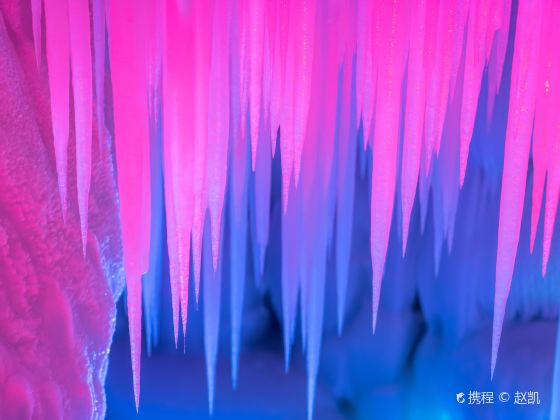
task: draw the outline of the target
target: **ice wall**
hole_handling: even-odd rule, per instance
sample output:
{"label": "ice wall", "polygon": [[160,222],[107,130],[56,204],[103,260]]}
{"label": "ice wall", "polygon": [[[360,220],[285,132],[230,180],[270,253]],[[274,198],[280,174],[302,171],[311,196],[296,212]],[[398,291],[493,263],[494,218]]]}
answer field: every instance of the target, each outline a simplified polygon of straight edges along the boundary
{"label": "ice wall", "polygon": [[85,203],[79,204],[76,180],[80,177],[75,152],[79,147],[77,140],[78,130],[70,129],[66,132],[68,149],[67,172],[68,187],[65,193],[68,203],[63,217],[59,192],[51,123],[59,118],[50,112],[53,97],[49,97],[49,88],[44,47],[39,51],[36,59],[31,29],[31,5],[26,2],[0,2],[0,413],[0,417],[13,419],[50,418],[103,418],[105,414],[105,379],[116,314],[115,303],[124,286],[114,165],[108,133],[105,141],[97,141],[97,130],[87,129],[87,137],[95,140],[96,146],[86,150],[91,160],[91,187],[86,208],[89,222],[88,231],[82,231],[80,220]]}

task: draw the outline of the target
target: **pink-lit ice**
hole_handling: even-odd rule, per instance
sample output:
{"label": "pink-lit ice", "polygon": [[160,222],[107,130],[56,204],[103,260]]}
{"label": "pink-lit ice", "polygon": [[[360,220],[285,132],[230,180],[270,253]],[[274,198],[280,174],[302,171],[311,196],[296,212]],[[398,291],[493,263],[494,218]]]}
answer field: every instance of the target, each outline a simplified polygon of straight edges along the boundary
{"label": "pink-lit ice", "polygon": [[[392,230],[398,230],[400,255],[406,255],[417,205],[422,233],[433,210],[433,272],[438,276],[444,254],[452,251],[460,195],[468,186],[472,160],[478,158],[472,146],[482,104],[486,104],[485,125],[490,126],[502,84],[510,87],[503,161],[498,164],[502,178],[497,243],[491,369],[493,374],[519,245],[530,161],[532,165],[531,251],[536,241],[540,215],[544,203],[542,274],[547,270],[560,191],[559,140],[560,62],[560,6],[557,0],[520,0],[511,23],[512,0],[350,0],[241,0],[235,4],[226,0],[44,0],[29,0],[24,7],[2,2],[2,96],[9,104],[1,109],[21,111],[1,118],[21,119],[21,133],[6,133],[0,139],[22,138],[5,144],[6,200],[19,175],[40,194],[41,201],[20,195],[24,212],[9,214],[0,231],[0,250],[20,260],[67,252],[72,256],[69,279],[53,273],[51,281],[35,273],[10,272],[3,278],[14,279],[27,276],[53,282],[47,294],[37,293],[33,282],[4,281],[9,311],[27,312],[28,298],[34,295],[63,326],[61,343],[87,352],[71,358],[79,369],[90,366],[89,344],[106,358],[114,310],[110,290],[92,286],[89,272],[103,253],[94,246],[100,230],[122,240],[136,406],[140,397],[140,363],[142,328],[142,277],[149,269],[153,142],[160,137],[174,335],[177,346],[180,319],[186,332],[191,266],[196,303],[203,292],[210,407],[212,411],[221,285],[224,237],[229,234],[232,376],[237,382],[248,243],[253,245],[256,277],[263,275],[269,240],[272,166],[280,158],[282,313],[286,367],[290,358],[299,313],[308,374],[308,412],[311,417],[320,356],[324,310],[336,312],[339,334],[343,329],[350,268],[357,154],[363,176],[371,177],[369,223],[372,296],[372,326],[375,331]],[[10,409],[71,409],[101,413],[103,404],[85,399],[98,394],[77,385],[79,408],[33,401],[35,382],[18,371],[5,376],[10,382]],[[109,206],[122,225],[99,225],[97,199],[104,184],[114,180],[118,188],[118,211],[114,202]],[[16,218],[26,221],[28,229],[43,227],[44,240],[36,255],[25,256],[25,241],[12,246]],[[337,308],[325,308],[326,266],[333,245],[336,262]],[[36,156],[44,177],[34,179],[13,156],[23,153],[23,143]],[[87,324],[78,314],[98,300],[105,311],[96,308],[104,326]],[[102,336],[76,347],[72,340],[85,339],[71,332],[83,322]],[[509,40],[513,39],[510,81],[503,76]],[[30,314],[25,330],[45,331]],[[85,248],[81,255],[70,244],[75,235]],[[40,395],[56,396],[62,383]],[[114,173],[109,171],[110,153],[117,164]],[[14,47],[11,32],[25,40]],[[462,205],[477,207],[470,199]]]}

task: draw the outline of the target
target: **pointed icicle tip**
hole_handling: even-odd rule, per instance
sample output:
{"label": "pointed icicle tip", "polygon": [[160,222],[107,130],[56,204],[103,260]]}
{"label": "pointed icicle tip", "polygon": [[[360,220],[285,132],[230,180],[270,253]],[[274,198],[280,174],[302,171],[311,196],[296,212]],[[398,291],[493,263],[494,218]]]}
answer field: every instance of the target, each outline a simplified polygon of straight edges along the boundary
{"label": "pointed icicle tip", "polygon": [[85,257],[87,240],[89,195],[91,180],[92,141],[92,111],[93,89],[91,50],[90,41],[89,9],[87,0],[73,0],[68,3],[69,30],[70,36],[70,56],[71,60],[75,126],[76,140],[76,170],[78,203],[83,252]]}
{"label": "pointed icicle tip", "polygon": [[315,378],[311,376],[312,377],[308,377],[307,386],[307,418],[308,420],[312,420],[313,419],[314,409],[314,404],[316,389],[316,380]]}
{"label": "pointed icicle tip", "polygon": [[491,361],[491,380],[493,380],[499,347],[500,345],[503,323],[505,312],[505,305],[497,304],[496,302],[495,306],[493,324],[492,340]]}

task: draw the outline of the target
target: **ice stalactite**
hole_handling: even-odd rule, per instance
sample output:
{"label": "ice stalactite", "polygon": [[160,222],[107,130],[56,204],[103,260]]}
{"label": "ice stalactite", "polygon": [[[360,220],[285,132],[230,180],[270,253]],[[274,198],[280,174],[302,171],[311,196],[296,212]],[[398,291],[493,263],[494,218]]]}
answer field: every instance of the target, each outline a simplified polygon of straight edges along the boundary
{"label": "ice stalactite", "polygon": [[[237,383],[240,351],[241,347],[241,333],[245,286],[247,268],[246,263],[248,218],[248,184],[251,154],[249,140],[242,128],[243,120],[241,116],[243,111],[242,100],[242,65],[243,55],[240,48],[232,48],[230,74],[231,85],[230,106],[230,114],[231,122],[229,127],[230,135],[229,169],[229,208],[230,230],[230,313],[231,335],[231,366],[232,384],[235,389]],[[239,39],[242,28],[238,19],[233,19],[231,27],[232,39]]]}
{"label": "ice stalactite", "polygon": [[356,110],[353,100],[355,93],[353,78],[354,61],[348,53],[344,58],[344,63],[341,69],[340,97],[338,123],[336,135],[338,167],[336,212],[336,249],[337,291],[337,326],[339,334],[342,332],[344,321],[346,305],[346,293],[349,274],[352,239],[353,211],[355,186],[354,181],[356,172],[357,126],[352,123]]}
{"label": "ice stalactite", "polygon": [[261,139],[258,144],[257,151],[257,159],[256,170],[254,180],[254,190],[255,202],[254,206],[255,222],[255,239],[256,253],[255,258],[258,263],[258,270],[254,274],[257,279],[260,279],[263,274],[265,258],[269,232],[271,191],[271,175],[272,155],[271,148],[270,131],[266,125],[261,131]]}
{"label": "ice stalactite", "polygon": [[[247,182],[243,182],[238,188],[232,187],[232,197],[230,207],[230,221],[231,225],[230,248],[230,304],[231,338],[232,382],[234,387],[236,387],[238,375],[239,358],[241,347],[241,335],[242,321],[246,275],[247,269],[246,265],[247,245],[247,231],[248,199]],[[246,160],[238,165],[233,164],[233,170],[241,173],[240,175],[246,178],[248,177],[248,160]],[[239,165],[238,169],[234,168]]]}
{"label": "ice stalactite", "polygon": [[302,303],[306,298],[307,312],[307,328],[306,348],[307,385],[307,405],[308,419],[313,418],[313,408],[318,372],[323,324],[324,301],[325,287],[326,265],[326,256],[327,248],[325,230],[322,228],[322,224],[326,223],[326,209],[317,211],[316,203],[310,202],[307,211],[312,213],[315,217],[314,226],[308,230],[309,238],[307,242],[313,242],[312,250],[306,250],[307,267],[306,278],[308,286],[307,296],[302,296]]}
{"label": "ice stalactite", "polygon": [[68,1],[68,7],[72,85],[76,140],[76,168],[78,200],[83,251],[85,256],[87,243],[89,193],[91,180],[92,130],[92,103],[93,99],[92,56],[90,44],[91,33],[88,0]]}
{"label": "ice stalactite", "polygon": [[500,206],[500,214],[498,230],[498,245],[496,267],[496,281],[491,363],[491,375],[493,376],[505,313],[506,305],[512,279],[520,232],[527,173],[535,104],[538,73],[538,60],[540,31],[543,9],[541,2],[520,1],[516,27],[515,48],[512,67],[511,88],[505,147],[505,155]]}
{"label": "ice stalactite", "polygon": [[409,24],[408,17],[410,11],[405,9],[403,3],[398,2],[391,4],[383,4],[381,12],[382,16],[381,23],[380,35],[384,40],[380,47],[379,60],[379,80],[375,118],[376,123],[373,144],[373,163],[371,205],[371,252],[373,276],[372,281],[372,316],[372,329],[375,331],[381,286],[389,237],[396,185],[397,171],[397,153],[399,138],[399,123],[401,107],[401,88],[405,62],[405,46],[406,32]]}
{"label": "ice stalactite", "polygon": [[[193,130],[191,134],[193,141],[193,150],[192,161],[188,163],[193,165],[193,198],[192,247],[194,282],[196,302],[198,302],[201,265],[204,224],[207,202],[207,162],[208,130],[208,93],[210,57],[212,34],[211,30],[213,26],[210,18],[212,8],[209,0],[204,0],[191,3],[189,13],[192,13],[192,50],[189,55],[193,68],[192,90],[191,94],[193,102]],[[224,7],[219,5],[214,4],[215,7]]]}
{"label": "ice stalactite", "polygon": [[[150,125],[150,171],[152,200],[151,206],[149,270],[143,277],[143,294],[144,322],[146,334],[146,346],[148,355],[151,355],[151,350],[157,346],[159,339],[159,317],[160,311],[159,298],[161,294],[164,258],[163,242],[165,231],[165,210],[164,185],[162,163],[162,135],[161,118],[156,118],[155,123]],[[160,116],[161,108],[156,115]]]}
{"label": "ice stalactite", "polygon": [[67,0],[45,0],[46,40],[47,58],[49,78],[49,87],[51,98],[51,106],[52,124],[59,192],[63,219],[66,219],[67,205],[67,173],[70,103],[69,97],[70,91],[70,71],[68,9]]}
{"label": "ice stalactite", "polygon": [[162,75],[163,164],[168,247],[174,330],[176,345],[178,336],[179,312],[181,312],[184,331],[186,326],[189,283],[192,218],[192,205],[194,192],[192,163],[193,157],[193,94],[192,67],[184,65],[190,60],[192,42],[191,17],[181,12],[178,2],[174,0],[167,0],[164,18],[165,26],[163,46]]}
{"label": "ice stalactite", "polygon": [[332,163],[334,184],[332,193],[335,201],[333,210],[336,216],[336,225],[334,234],[336,239],[336,279],[337,301],[337,324],[338,334],[342,333],[346,309],[346,293],[348,284],[352,243],[352,231],[354,207],[354,181],[356,174],[356,155],[358,148],[358,125],[356,105],[356,90],[354,49],[357,41],[354,31],[356,17],[355,12],[355,5],[344,13],[339,7],[345,7],[339,3],[330,13],[334,15],[339,14],[338,20],[333,19],[334,25],[340,25],[340,30],[344,32],[343,39],[338,41],[338,62],[331,63],[331,71],[336,71],[336,78],[330,83],[336,83],[337,104],[333,148],[334,157]]}
{"label": "ice stalactite", "polygon": [[408,75],[406,91],[404,132],[401,183],[401,191],[403,235],[402,239],[404,256],[406,250],[411,214],[416,192],[420,167],[424,128],[424,114],[426,98],[426,68],[424,60],[424,42],[426,30],[426,16],[427,0],[418,0],[413,3],[417,12],[416,18],[411,22],[408,63]]}
{"label": "ice stalactite", "polygon": [[[299,319],[309,378],[309,412],[310,416],[319,362],[327,257],[332,255],[336,267],[337,327],[343,330],[353,231],[356,175],[371,175],[370,230],[373,330],[375,326],[393,218],[403,256],[416,225],[414,206],[419,206],[419,230],[434,236],[433,265],[445,271],[445,256],[451,252],[462,187],[480,175],[466,171],[487,159],[484,148],[501,147],[502,138],[474,147],[471,140],[483,109],[487,131],[496,115],[507,116],[497,248],[495,305],[491,369],[493,373],[518,246],[527,176],[532,173],[531,249],[537,245],[539,218],[544,205],[542,273],[547,269],[560,191],[560,118],[555,110],[560,107],[560,57],[556,46],[560,40],[559,1],[421,0],[272,0],[192,0],[138,0],[44,0],[46,46],[52,129],[62,215],[67,220],[67,150],[75,131],[77,166],[78,206],[85,247],[92,133],[98,132],[102,150],[106,133],[114,135],[128,300],[135,397],[139,396],[142,293],[141,278],[158,264],[152,245],[164,221],[157,213],[165,211],[174,335],[177,344],[180,328],[186,333],[191,269],[197,302],[202,270],[210,403],[212,407],[224,226],[228,229],[231,333],[232,382],[237,384],[246,276],[253,271],[259,280],[273,255],[267,254],[274,195],[272,179],[275,162],[280,166],[282,328],[287,369]],[[41,0],[31,0],[31,21],[38,66],[41,58]],[[155,338],[153,296],[144,296],[150,346]],[[158,286],[147,274],[145,295],[157,294]],[[494,187],[484,180],[481,195]],[[508,105],[503,105],[506,89],[511,85]],[[469,186],[466,195],[479,189]],[[472,199],[468,208],[478,208]]]}
{"label": "ice stalactite", "polygon": [[[145,15],[146,39],[145,44],[146,58],[147,102],[150,134],[149,139],[149,158],[143,162],[146,166],[142,178],[145,203],[143,217],[144,240],[149,243],[148,254],[148,264],[142,283],[146,288],[143,293],[144,313],[144,325],[150,325],[146,330],[146,346],[149,352],[157,342],[158,336],[158,302],[151,294],[161,291],[162,239],[163,216],[164,210],[164,190],[162,168],[162,95],[163,39],[163,25],[165,8],[162,2],[149,0],[146,4]],[[183,336],[186,336],[186,308],[183,312]]]}
{"label": "ice stalactite", "polygon": [[310,89],[312,96],[317,99],[312,102],[309,111],[306,140],[302,153],[300,184],[296,193],[299,197],[298,219],[301,225],[297,239],[300,244],[298,259],[299,272],[301,276],[301,295],[302,331],[306,354],[307,386],[307,413],[310,420],[313,416],[313,410],[318,373],[323,327],[325,296],[327,252],[330,229],[329,225],[333,223],[329,200],[331,192],[335,184],[330,182],[333,171],[333,160],[337,117],[336,102],[338,87],[338,69],[342,66],[343,50],[336,53],[327,53],[329,45],[335,47],[334,29],[331,25],[332,18],[341,11],[332,5],[318,11],[318,22],[316,29],[319,36],[315,44],[317,48],[314,54],[313,77]]}
{"label": "ice stalactite", "polygon": [[111,2],[109,18],[109,45],[113,94],[113,100],[116,158],[118,173],[118,183],[125,269],[127,292],[127,296],[135,402],[137,409],[139,404],[141,343],[142,293],[141,276],[147,271],[149,242],[145,236],[147,216],[150,212],[150,188],[143,184],[148,175],[144,172],[149,169],[149,121],[147,97],[147,63],[144,39],[145,11],[145,2],[127,1]]}
{"label": "ice stalactite", "polygon": [[221,255],[216,269],[214,268],[213,263],[211,238],[208,218],[206,218],[203,251],[203,301],[204,323],[204,341],[206,365],[208,393],[209,413],[212,415],[214,405],[216,362],[217,358],[220,317],[221,281],[222,281],[221,270]]}
{"label": "ice stalactite", "polygon": [[214,4],[214,12],[212,42],[212,51],[209,80],[208,115],[208,172],[207,176],[208,182],[208,206],[211,221],[213,266],[216,271],[218,259],[218,250],[220,239],[220,230],[226,185],[230,111],[229,84],[230,80],[229,63],[229,27],[231,11],[231,6],[229,2],[217,0]]}

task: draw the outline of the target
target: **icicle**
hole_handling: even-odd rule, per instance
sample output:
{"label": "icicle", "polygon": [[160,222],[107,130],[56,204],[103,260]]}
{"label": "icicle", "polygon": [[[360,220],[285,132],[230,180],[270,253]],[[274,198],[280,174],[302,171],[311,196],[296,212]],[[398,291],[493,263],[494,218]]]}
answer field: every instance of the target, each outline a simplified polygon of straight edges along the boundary
{"label": "icicle", "polygon": [[159,338],[159,312],[161,289],[164,241],[164,204],[163,197],[164,193],[162,171],[161,125],[151,126],[150,153],[151,175],[151,190],[152,194],[151,213],[152,217],[151,224],[150,253],[149,272],[144,275],[143,282],[143,301],[145,313],[146,342],[148,357],[151,353],[152,348],[156,346]]}
{"label": "icicle", "polygon": [[270,149],[271,145],[268,127],[261,131],[262,138],[259,142],[257,149],[257,161],[255,177],[255,205],[256,227],[256,245],[258,249],[259,272],[254,274],[257,279],[263,275],[265,255],[268,240],[270,212],[271,176],[272,154]]}
{"label": "icicle", "polygon": [[[231,143],[229,174],[230,196],[229,203],[230,231],[230,277],[231,281],[230,300],[231,344],[231,365],[232,383],[235,389],[237,382],[240,350],[241,344],[241,323],[243,311],[243,304],[246,273],[247,224],[248,180],[250,152],[250,146],[241,129],[242,119],[240,115],[242,108],[240,103],[243,99],[241,93],[241,67],[240,63],[241,55],[238,48],[233,48],[231,58],[231,87],[232,91],[230,97],[231,105],[230,109],[231,119],[230,127]],[[240,30],[234,18],[232,25],[232,33]]]}
{"label": "icicle", "polygon": [[[298,197],[294,196],[290,202],[287,211],[283,212],[282,217],[282,267],[281,271],[282,279],[282,318],[285,365],[286,372],[288,370],[292,345],[294,339],[298,294],[299,290],[298,263],[298,244],[296,212]],[[295,195],[293,181],[289,192]]]}
{"label": "icicle", "polygon": [[249,30],[249,90],[250,112],[250,129],[252,170],[255,171],[257,158],[257,144],[259,139],[263,77],[264,44],[265,38],[264,28],[265,22],[265,5],[263,0],[248,0]]}
{"label": "icicle", "polygon": [[416,0],[412,6],[417,14],[412,22],[410,37],[406,99],[406,106],[404,127],[402,173],[401,180],[402,222],[403,226],[402,247],[403,257],[406,251],[411,214],[417,188],[421,157],[424,128],[424,115],[426,92],[425,82],[426,78],[424,62],[424,42],[426,26],[426,14],[427,0]]}
{"label": "icicle", "polygon": [[196,302],[198,302],[202,252],[202,238],[207,202],[207,151],[208,129],[208,93],[210,54],[212,42],[211,23],[209,22],[210,10],[209,0],[203,0],[191,3],[193,32],[193,50],[189,62],[193,63],[193,113],[193,160],[189,162],[193,167],[193,184],[194,188],[192,238],[193,267]]}
{"label": "icicle", "polygon": [[192,210],[194,190],[192,169],[193,153],[193,107],[192,94],[194,81],[193,70],[189,64],[192,42],[192,16],[181,14],[176,0],[168,0],[166,4],[165,26],[162,71],[163,155],[169,262],[170,260],[170,279],[175,341],[177,345],[179,314],[179,307],[182,313],[183,329],[185,331],[188,308],[188,302],[190,255],[190,243],[192,220]]}
{"label": "icicle", "polygon": [[373,276],[372,280],[373,298],[373,316],[372,327],[375,331],[381,284],[389,238],[396,184],[397,156],[399,133],[399,119],[401,106],[400,95],[404,63],[403,56],[407,11],[403,9],[403,3],[382,6],[383,17],[381,34],[386,37],[381,47],[379,69],[379,90],[376,101],[384,106],[376,106],[376,124],[373,147],[373,161],[371,207],[371,252]]}
{"label": "icicle", "polygon": [[311,278],[308,279],[311,287],[310,294],[312,297],[309,301],[307,335],[308,333],[307,344],[307,411],[309,420],[313,418],[313,410],[319,363],[322,336],[325,286],[326,247],[325,238],[317,238],[317,254],[314,258],[315,262],[312,269]]}
{"label": "icicle", "polygon": [[[231,224],[230,245],[230,267],[231,289],[230,301],[231,337],[231,354],[232,384],[235,389],[237,385],[238,372],[241,343],[241,335],[246,269],[247,229],[247,194],[246,181],[236,188],[243,190],[241,192],[242,197],[239,208],[232,201],[230,205],[230,220]],[[240,166],[234,163],[233,166]]]}
{"label": "icicle", "polygon": [[170,288],[171,293],[172,315],[175,346],[177,349],[178,339],[178,335],[180,296],[179,262],[178,255],[177,224],[175,214],[175,205],[173,197],[173,184],[171,178],[171,170],[168,156],[164,155],[163,161],[164,177],[164,190],[166,217],[167,239],[169,266]]}
{"label": "icicle", "polygon": [[[299,241],[297,250],[298,254],[296,258],[296,270],[300,296],[299,304],[300,310],[302,351],[305,353],[307,351],[308,325],[308,317],[309,301],[311,297],[309,288],[311,273],[312,263],[310,262],[311,256],[308,252],[304,242],[301,237],[296,236]],[[295,232],[306,232],[305,238],[310,237],[312,238],[312,234],[308,232],[310,229],[308,224],[304,223],[304,205],[301,190],[296,190],[295,199],[296,203],[295,210]]]}
{"label": "icicle", "polygon": [[45,0],[46,42],[52,122],[59,192],[63,219],[66,220],[67,204],[67,160],[69,129],[70,60],[69,45],[68,5],[66,0]]}
{"label": "icicle", "polygon": [[[301,282],[301,297],[303,342],[306,350],[307,384],[307,407],[308,419],[312,419],[322,337],[326,267],[326,257],[328,225],[328,192],[324,187],[324,180],[330,172],[328,153],[315,153],[319,148],[325,146],[325,140],[332,134],[324,120],[335,117],[324,103],[328,98],[334,103],[333,92],[329,93],[324,80],[329,80],[327,67],[330,65],[336,68],[326,55],[326,43],[332,44],[325,35],[320,41],[315,59],[312,91],[314,100],[310,107],[306,142],[303,151],[303,164],[300,188],[297,194],[300,201],[297,215],[301,227],[295,231],[304,233],[299,235],[300,246],[299,267]],[[318,34],[328,33],[331,28],[325,25],[326,19],[321,19]],[[320,15],[327,12],[324,9],[320,11]]]}
{"label": "icicle", "polygon": [[97,131],[99,148],[100,150],[105,141],[105,114],[104,110],[105,98],[105,39],[106,35],[105,18],[105,0],[99,0],[92,3],[93,27],[94,62],[95,84],[96,115],[97,123]]}
{"label": "icicle", "polygon": [[[431,207],[434,218],[434,265],[437,276],[445,239],[451,252],[459,193],[465,177],[484,69],[488,63],[488,119],[501,83],[508,40],[512,0],[426,0],[400,1],[288,0],[190,1],[183,0],[93,1],[91,29],[88,0],[45,0],[47,59],[55,156],[62,211],[66,219],[70,75],[71,64],[75,118],[78,204],[84,250],[87,243],[87,211],[91,170],[92,102],[94,97],[100,148],[105,134],[105,31],[108,27],[116,156],[135,399],[138,408],[140,385],[142,298],[146,312],[148,352],[156,341],[157,244],[160,240],[164,194],[174,335],[177,346],[180,317],[184,336],[187,324],[191,253],[197,302],[201,272],[204,278],[204,329],[210,413],[213,409],[219,322],[225,192],[229,189],[228,203],[231,288],[231,373],[234,388],[238,377],[248,239],[250,228],[255,278],[262,276],[270,222],[272,160],[279,137],[281,157],[282,315],[286,370],[294,340],[299,300],[303,348],[306,352],[308,415],[312,417],[322,335],[327,255],[336,236],[337,327],[342,332],[352,241],[356,164],[363,175],[372,172],[371,199],[372,325],[375,329],[393,214],[405,254],[417,188],[422,233]],[[534,170],[531,227],[531,251],[534,245],[543,195],[545,199],[542,273],[546,274],[560,193],[560,80],[558,44],[560,40],[560,7],[555,0],[519,0],[500,207],[492,351],[493,374],[516,256],[523,208],[533,117],[535,121],[532,155]],[[36,61],[41,64],[41,0],[30,0]],[[474,190],[483,192],[467,199],[469,208],[476,209],[492,186],[475,171]],[[401,96],[405,65],[408,71],[402,145],[400,136]],[[364,150],[356,158],[360,123]],[[401,196],[395,210],[395,193]]]}
{"label": "icicle", "polygon": [[34,43],[35,56],[38,68],[41,64],[42,52],[42,0],[31,0],[32,24],[33,35]]}
{"label": "icicle", "polygon": [[74,112],[76,139],[76,169],[78,200],[83,252],[85,256],[87,243],[89,193],[91,180],[92,128],[92,102],[93,98],[92,87],[92,71],[90,37],[89,0],[73,0],[68,2],[68,9],[70,36],[70,46],[74,101]]}
{"label": "icicle", "polygon": [[141,297],[141,276],[148,263],[145,259],[149,244],[142,243],[146,228],[142,224],[149,210],[143,209],[150,191],[142,191],[144,184],[138,182],[139,175],[144,180],[143,172],[149,164],[149,136],[147,103],[146,60],[143,40],[144,10],[144,3],[131,0],[123,0],[111,3],[109,33],[113,91],[113,99],[116,155],[125,270],[128,295],[128,309],[135,402],[138,410],[140,385],[141,327],[142,312]]}
{"label": "icicle", "polygon": [[509,290],[512,278],[521,225],[528,162],[538,74],[538,47],[542,7],[540,2],[521,0],[519,4],[515,41],[515,47],[512,68],[511,89],[505,147],[505,154],[500,205],[500,212],[498,232],[498,246],[496,268],[496,284],[494,304],[494,312],[491,365],[491,375],[493,376]]}
{"label": "icicle", "polygon": [[229,3],[219,0],[215,0],[214,6],[213,39],[209,82],[208,105],[208,162],[207,166],[208,192],[208,205],[211,222],[213,268],[217,269],[218,255],[218,248],[220,240],[220,229],[226,184],[228,143],[230,114],[229,109],[230,104],[229,69]]}
{"label": "icicle", "polygon": [[221,281],[221,255],[219,259],[217,270],[213,268],[210,227],[207,220],[204,234],[203,271],[204,278],[203,281],[203,296],[204,302],[203,306],[204,316],[204,341],[208,394],[209,412],[212,417],[214,405],[216,360],[217,360],[220,317]]}
{"label": "icicle", "polygon": [[329,212],[329,179],[331,174],[332,156],[331,147],[334,139],[336,112],[336,71],[339,63],[337,54],[327,55],[328,46],[334,46],[334,41],[328,37],[329,30],[336,33],[328,24],[328,16],[329,8],[322,8],[318,12],[317,32],[319,36],[312,64],[313,71],[310,89],[312,100],[308,112],[306,138],[302,151],[302,164],[301,183],[297,190],[295,213],[299,244],[298,261],[298,271],[301,289],[301,317],[302,345],[307,354],[308,392],[308,416],[312,416],[312,412],[319,355],[320,338],[322,333],[322,310],[324,291],[326,256],[326,245],[330,221],[325,219]]}
{"label": "icicle", "polygon": [[355,124],[349,124],[356,112],[353,93],[354,81],[352,75],[353,69],[351,57],[347,57],[343,69],[341,92],[340,111],[341,115],[337,134],[338,148],[338,175],[336,221],[336,236],[337,240],[336,248],[337,286],[337,321],[338,333],[341,334],[344,321],[347,285],[349,277],[349,268],[352,240],[353,211],[355,183],[357,140],[357,130]]}

